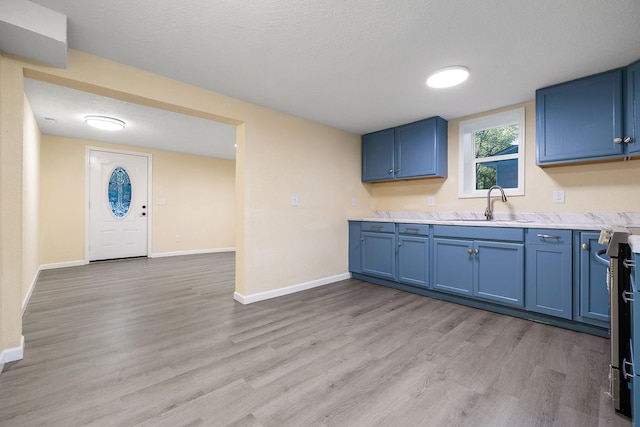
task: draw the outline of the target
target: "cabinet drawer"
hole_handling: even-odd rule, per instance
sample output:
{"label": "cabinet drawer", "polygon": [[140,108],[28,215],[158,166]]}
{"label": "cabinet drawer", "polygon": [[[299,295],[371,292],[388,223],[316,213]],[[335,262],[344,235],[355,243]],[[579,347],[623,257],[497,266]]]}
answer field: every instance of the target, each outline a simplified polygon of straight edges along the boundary
{"label": "cabinet drawer", "polygon": [[434,225],[434,236],[461,238],[468,239],[476,239],[520,242],[524,241],[524,230],[520,228],[498,227],[490,227],[480,226],[476,227],[472,226],[440,225]]}
{"label": "cabinet drawer", "polygon": [[395,231],[395,223],[383,222],[363,222],[361,227],[362,231],[370,231],[377,232],[394,233]]}
{"label": "cabinet drawer", "polygon": [[572,234],[571,230],[550,229],[532,228],[527,230],[526,235],[526,244],[564,245],[570,246],[572,241]]}
{"label": "cabinet drawer", "polygon": [[399,234],[417,235],[428,236],[429,234],[429,225],[415,224],[399,224],[398,227]]}

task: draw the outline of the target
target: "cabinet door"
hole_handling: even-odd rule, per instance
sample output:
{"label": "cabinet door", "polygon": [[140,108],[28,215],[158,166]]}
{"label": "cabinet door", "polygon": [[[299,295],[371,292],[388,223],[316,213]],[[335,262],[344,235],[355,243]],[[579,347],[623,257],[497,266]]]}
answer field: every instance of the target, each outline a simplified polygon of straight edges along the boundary
{"label": "cabinet door", "polygon": [[429,175],[435,175],[435,157],[436,129],[435,120],[426,120],[400,126],[395,129],[395,136],[396,142],[395,149],[396,171],[396,177],[401,178],[405,178]]}
{"label": "cabinet door", "polygon": [[640,60],[627,68],[627,76],[626,81],[627,85],[626,100],[625,135],[631,138],[631,142],[627,144],[628,154],[633,155],[640,153],[640,124]]}
{"label": "cabinet door", "polygon": [[361,273],[361,223],[359,222],[349,222],[349,228],[348,267],[350,272],[357,273]]}
{"label": "cabinet door", "polygon": [[459,240],[439,238],[434,238],[434,279],[433,288],[439,290],[459,294],[471,296],[473,292],[473,277],[474,269],[473,242],[466,240]]}
{"label": "cabinet door", "polygon": [[407,178],[425,176],[436,176],[447,177],[447,122],[438,116],[428,119],[397,127],[395,131],[395,165],[397,178]]}
{"label": "cabinet door", "polygon": [[537,161],[538,165],[581,161],[622,156],[625,151],[624,144],[615,144],[613,139],[622,137],[622,70],[619,69],[539,90],[536,93],[536,109],[537,133],[536,137]]}
{"label": "cabinet door", "polygon": [[394,129],[385,130],[368,134],[362,136],[362,181],[370,181],[391,180],[394,176]]}
{"label": "cabinet door", "polygon": [[399,282],[422,287],[428,287],[429,267],[429,240],[427,237],[405,236],[398,236],[398,278]]}
{"label": "cabinet door", "polygon": [[534,244],[526,246],[525,306],[527,310],[568,319],[572,319],[572,251],[570,245],[543,245]]}
{"label": "cabinet door", "polygon": [[579,260],[580,264],[579,271],[579,303],[577,320],[605,327],[609,327],[609,295],[606,285],[607,267],[597,262],[595,258],[595,252],[606,247],[598,243],[599,233],[595,232],[580,232],[580,247],[575,249],[579,252]]}
{"label": "cabinet door", "polygon": [[523,307],[524,303],[524,244],[511,243],[476,241],[474,245],[474,254],[476,258],[476,273],[474,283],[474,295],[478,297],[517,307]]}
{"label": "cabinet door", "polygon": [[395,257],[396,241],[395,234],[386,233],[366,232],[362,231],[362,235],[363,239],[362,244],[362,273],[394,280],[396,275]]}

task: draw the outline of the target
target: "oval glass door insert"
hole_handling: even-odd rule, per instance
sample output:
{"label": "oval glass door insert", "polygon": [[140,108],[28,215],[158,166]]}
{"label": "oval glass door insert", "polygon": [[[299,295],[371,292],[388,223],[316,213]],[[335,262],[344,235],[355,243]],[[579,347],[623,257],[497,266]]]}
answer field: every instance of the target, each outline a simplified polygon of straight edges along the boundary
{"label": "oval glass door insert", "polygon": [[108,187],[108,200],[111,211],[116,218],[124,218],[129,211],[131,203],[132,189],[130,177],[126,170],[122,167],[116,167],[110,177]]}

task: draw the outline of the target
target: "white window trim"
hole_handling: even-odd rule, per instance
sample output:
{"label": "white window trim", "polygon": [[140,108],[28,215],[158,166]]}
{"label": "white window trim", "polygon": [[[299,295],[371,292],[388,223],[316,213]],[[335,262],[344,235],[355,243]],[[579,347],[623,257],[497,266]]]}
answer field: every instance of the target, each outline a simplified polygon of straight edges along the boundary
{"label": "white window trim", "polygon": [[459,198],[475,198],[486,197],[488,189],[475,190],[475,162],[481,159],[475,159],[473,135],[477,131],[515,123],[519,124],[519,148],[517,154],[492,157],[493,161],[517,158],[518,162],[518,188],[504,188],[505,195],[516,196],[524,195],[525,163],[525,107],[463,121],[459,125]]}

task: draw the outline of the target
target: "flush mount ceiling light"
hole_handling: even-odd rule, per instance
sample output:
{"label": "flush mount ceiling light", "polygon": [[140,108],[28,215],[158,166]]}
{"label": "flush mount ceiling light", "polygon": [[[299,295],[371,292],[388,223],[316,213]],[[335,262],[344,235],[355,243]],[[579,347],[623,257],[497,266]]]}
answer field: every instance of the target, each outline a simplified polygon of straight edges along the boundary
{"label": "flush mount ceiling light", "polygon": [[448,88],[462,83],[469,77],[469,69],[462,66],[451,66],[436,71],[430,74],[426,82],[429,87],[436,88]]}
{"label": "flush mount ceiling light", "polygon": [[89,115],[84,117],[85,123],[93,127],[104,130],[122,130],[125,126],[125,122],[121,120],[115,118],[104,116],[93,115]]}

